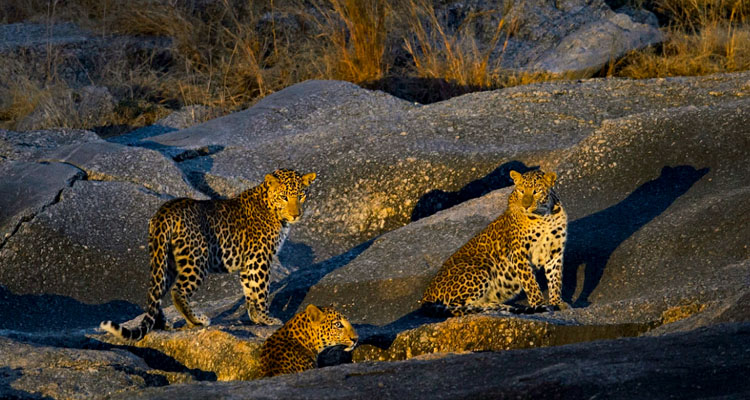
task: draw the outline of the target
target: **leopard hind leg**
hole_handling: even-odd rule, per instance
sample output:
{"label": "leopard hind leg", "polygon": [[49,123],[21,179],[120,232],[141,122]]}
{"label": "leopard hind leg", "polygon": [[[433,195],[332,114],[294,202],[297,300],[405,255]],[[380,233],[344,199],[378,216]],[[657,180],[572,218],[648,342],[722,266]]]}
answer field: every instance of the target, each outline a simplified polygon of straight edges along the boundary
{"label": "leopard hind leg", "polygon": [[105,321],[100,324],[101,329],[111,334],[127,341],[140,341],[150,330],[169,328],[161,306],[163,296],[172,285],[175,278],[176,270],[169,256],[170,251],[166,242],[160,235],[156,237],[150,237],[149,242],[152,257],[151,262],[151,278],[147,301],[146,312],[139,326],[133,329],[126,328],[117,323],[110,321]]}
{"label": "leopard hind leg", "polygon": [[177,267],[178,272],[175,285],[171,288],[171,295],[174,306],[186,320],[188,328],[210,325],[210,319],[206,316],[193,310],[189,303],[189,300],[193,293],[199,286],[205,276],[205,271],[197,267],[197,263],[192,255],[177,255],[176,260]]}

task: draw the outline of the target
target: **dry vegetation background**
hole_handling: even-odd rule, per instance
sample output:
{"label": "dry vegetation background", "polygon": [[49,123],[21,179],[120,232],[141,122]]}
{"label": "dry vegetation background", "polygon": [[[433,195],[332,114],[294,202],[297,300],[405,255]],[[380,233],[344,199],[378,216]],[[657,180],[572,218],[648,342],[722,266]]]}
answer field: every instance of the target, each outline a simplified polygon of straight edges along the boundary
{"label": "dry vegetation background", "polygon": [[[455,31],[446,30],[429,0],[262,0],[5,0],[0,3],[0,23],[34,21],[51,25],[69,21],[105,37],[117,34],[171,37],[173,50],[166,60],[157,53],[142,58],[139,68],[126,67],[114,59],[90,84],[109,88],[118,102],[109,125],[144,126],[185,105],[204,105],[226,113],[249,106],[262,97],[300,81],[313,78],[345,80],[423,102],[435,101],[463,93],[560,78],[546,74],[516,74],[491,66],[489,51],[463,30],[472,28],[468,22]],[[706,74],[750,69],[750,0],[624,0],[619,3],[649,9],[658,15],[667,40],[661,45],[633,52],[605,67],[598,75],[640,78]],[[43,78],[33,77],[20,67],[4,66],[14,77],[0,83],[0,127],[11,128],[41,104],[48,105],[58,127],[93,128],[60,105],[60,97],[70,96],[64,80],[57,74],[55,54],[48,54]],[[492,48],[510,38],[518,27],[517,21],[502,19],[494,28]]]}

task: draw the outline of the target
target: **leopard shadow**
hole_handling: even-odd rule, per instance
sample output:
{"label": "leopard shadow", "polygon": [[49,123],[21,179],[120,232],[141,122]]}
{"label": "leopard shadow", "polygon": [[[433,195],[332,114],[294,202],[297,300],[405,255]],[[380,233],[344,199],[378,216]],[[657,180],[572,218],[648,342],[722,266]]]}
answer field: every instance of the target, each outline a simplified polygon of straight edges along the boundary
{"label": "leopard shadow", "polygon": [[583,307],[590,304],[589,297],[600,283],[609,259],[617,247],[642,227],[662,213],[678,198],[684,194],[698,181],[709,172],[709,168],[697,169],[691,166],[680,166],[674,167],[664,166],[659,177],[640,186],[622,201],[608,208],[571,222],[568,229],[568,239],[564,254],[563,283],[563,298],[571,301],[578,284],[577,280],[578,268],[583,265],[584,273],[580,296],[573,302],[574,307]]}
{"label": "leopard shadow", "polygon": [[482,178],[470,182],[457,191],[449,192],[438,189],[433,190],[427,193],[420,198],[412,211],[411,220],[413,222],[431,215],[469,200],[480,197],[495,190],[514,185],[509,175],[511,170],[523,173],[539,168],[537,167],[528,167],[524,163],[517,161],[510,161],[500,165]]}

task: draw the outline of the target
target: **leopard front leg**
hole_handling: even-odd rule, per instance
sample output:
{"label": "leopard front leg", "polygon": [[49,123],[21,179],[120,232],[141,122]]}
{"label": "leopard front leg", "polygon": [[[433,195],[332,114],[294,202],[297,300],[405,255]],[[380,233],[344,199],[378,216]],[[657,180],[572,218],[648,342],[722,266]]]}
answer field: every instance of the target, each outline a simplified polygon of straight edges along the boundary
{"label": "leopard front leg", "polygon": [[535,308],[544,304],[544,298],[534,275],[529,258],[528,253],[521,248],[515,250],[513,255],[511,258],[511,262],[519,277],[522,286],[525,292],[530,306]]}
{"label": "leopard front leg", "polygon": [[571,307],[561,299],[562,287],[563,254],[564,250],[565,238],[563,237],[558,243],[554,243],[550,253],[550,257],[544,266],[545,274],[548,284],[549,304],[564,309],[570,308]]}
{"label": "leopard front leg", "polygon": [[271,317],[268,311],[269,275],[271,257],[265,257],[261,258],[256,256],[251,258],[244,266],[240,273],[240,278],[242,285],[245,298],[248,315],[252,322],[259,325],[279,325],[283,322],[277,318]]}

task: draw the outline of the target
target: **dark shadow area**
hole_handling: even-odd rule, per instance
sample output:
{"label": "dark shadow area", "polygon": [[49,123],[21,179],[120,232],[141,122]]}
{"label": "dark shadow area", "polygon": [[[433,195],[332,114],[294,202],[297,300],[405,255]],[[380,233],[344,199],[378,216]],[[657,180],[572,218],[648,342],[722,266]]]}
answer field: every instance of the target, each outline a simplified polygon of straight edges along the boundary
{"label": "dark shadow area", "polygon": [[363,88],[374,90],[380,90],[402,99],[423,104],[429,104],[445,100],[468,93],[498,89],[498,87],[485,88],[469,85],[461,85],[439,78],[427,78],[413,77],[402,75],[393,75],[374,81],[360,84]]}
{"label": "dark shadow area", "polygon": [[52,400],[52,397],[29,393],[21,390],[14,389],[10,384],[12,382],[24,376],[20,368],[15,369],[5,366],[0,366],[0,399],[9,400]]}
{"label": "dark shadow area", "polygon": [[299,242],[293,242],[287,239],[279,251],[278,258],[282,266],[294,270],[305,268],[313,264],[315,257],[315,252],[309,245]]}
{"label": "dark shadow area", "polygon": [[[574,306],[582,307],[589,304],[588,298],[598,285],[611,255],[618,246],[642,227],[666,210],[674,201],[685,193],[708,172],[708,167],[698,170],[691,166],[665,167],[657,179],[644,183],[618,204],[570,223],[568,230],[568,239],[564,253],[563,286],[563,299],[572,301]],[[573,302],[572,297],[576,290],[577,282],[577,270],[582,264],[585,268],[583,285],[579,297]]]}
{"label": "dark shadow area", "polygon": [[[218,153],[224,150],[224,146],[216,145],[211,145],[195,149],[183,149],[171,146],[164,145],[150,141],[136,141],[126,145],[144,148],[157,151],[167,157],[172,159],[183,173],[185,181],[198,191],[206,195],[211,199],[220,199],[225,197],[215,191],[211,186],[206,179],[206,172],[211,170],[213,166],[213,161],[210,156]],[[185,161],[201,157],[202,164],[200,170],[188,169],[182,164]]]}
{"label": "dark shadow area", "polygon": [[[216,373],[193,368],[189,368],[179,362],[173,358],[159,351],[154,349],[131,346],[122,346],[110,345],[106,343],[100,342],[96,349],[99,350],[105,350],[122,349],[134,354],[144,360],[148,367],[158,370],[169,372],[186,373],[192,376],[195,380],[204,381],[217,381]],[[146,381],[154,386],[162,386],[169,383],[158,379],[151,382]]]}
{"label": "dark shadow area", "polygon": [[28,333],[57,332],[64,330],[86,329],[99,325],[100,321],[111,320],[129,320],[141,314],[143,310],[138,305],[128,302],[119,300],[97,305],[86,304],[67,296],[49,294],[33,295],[16,295],[0,284],[0,329],[4,329]]}
{"label": "dark shadow area", "polygon": [[365,324],[356,324],[355,328],[360,336],[360,345],[372,345],[384,350],[389,348],[399,333],[416,328],[425,324],[436,323],[445,321],[448,317],[437,317],[429,315],[421,309],[417,309],[386,325],[380,326]]}
{"label": "dark shadow area", "polygon": [[297,271],[281,281],[271,285],[270,291],[273,297],[269,308],[270,314],[285,321],[291,318],[302,303],[310,289],[313,286],[329,273],[348,264],[371,246],[375,239],[375,237],[359,245],[344,253],[319,263]]}
{"label": "dark shadow area", "polygon": [[468,200],[480,197],[492,191],[514,185],[509,175],[511,170],[523,173],[531,170],[538,169],[538,167],[528,167],[520,161],[511,161],[501,165],[482,178],[472,181],[456,192],[447,192],[440,190],[432,190],[421,197],[412,211],[411,220],[416,221],[420,219],[434,214],[439,211],[449,208]]}

